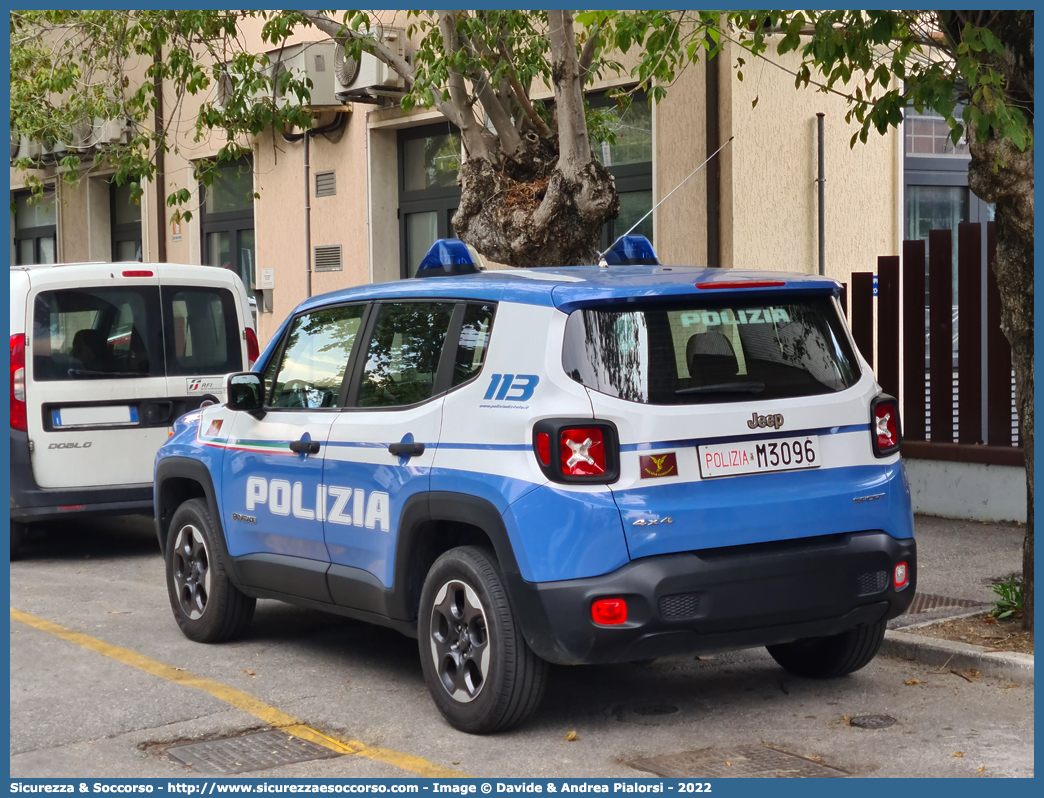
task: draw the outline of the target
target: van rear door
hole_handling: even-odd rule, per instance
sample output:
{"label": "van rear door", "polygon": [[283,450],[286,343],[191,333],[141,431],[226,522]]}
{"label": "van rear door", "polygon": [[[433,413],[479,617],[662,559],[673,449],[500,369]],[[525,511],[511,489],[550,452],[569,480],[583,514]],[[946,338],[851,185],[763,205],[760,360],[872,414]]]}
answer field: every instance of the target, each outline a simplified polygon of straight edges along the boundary
{"label": "van rear door", "polygon": [[167,396],[158,279],[149,271],[148,276],[115,277],[91,287],[65,286],[50,280],[32,288],[27,302],[28,327],[26,401],[34,477],[40,488],[56,488],[150,484],[155,453],[167,436],[167,422],[157,423],[157,413],[163,409],[150,399]]}
{"label": "van rear door", "polygon": [[216,280],[180,278],[167,272],[162,274],[162,284],[160,289],[165,337],[166,374],[167,378],[165,395],[174,402],[176,416],[195,408],[206,398],[224,402],[224,377],[229,373],[243,371],[247,366],[244,350],[245,308],[246,297],[227,271],[212,268]]}

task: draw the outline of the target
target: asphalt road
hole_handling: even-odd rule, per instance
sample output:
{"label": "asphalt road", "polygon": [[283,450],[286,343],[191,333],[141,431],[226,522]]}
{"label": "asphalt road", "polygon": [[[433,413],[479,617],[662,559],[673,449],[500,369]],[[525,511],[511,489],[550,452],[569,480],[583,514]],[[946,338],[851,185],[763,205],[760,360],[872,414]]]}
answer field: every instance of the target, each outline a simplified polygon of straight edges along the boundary
{"label": "asphalt road", "polygon": [[[430,699],[420,669],[416,642],[389,630],[269,601],[261,601],[248,636],[234,643],[206,647],[183,638],[170,613],[161,562],[149,519],[132,518],[55,526],[26,545],[23,559],[11,565],[11,608],[91,638],[68,639],[11,618],[11,776],[16,777],[193,777],[197,773],[165,754],[172,744],[230,736],[268,727],[261,718],[213,694],[231,687],[332,737],[368,746],[364,753],[281,766],[244,775],[264,777],[410,777],[429,767],[488,777],[641,777],[651,775],[630,765],[637,759],[712,749],[711,759],[726,761],[739,749],[765,745],[803,756],[855,776],[1024,777],[1033,775],[1033,685],[983,677],[968,681],[947,671],[881,656],[857,674],[825,683],[788,676],[760,648],[702,659],[673,657],[645,665],[555,668],[542,708],[526,726],[498,736],[474,737],[455,731],[444,722]],[[849,726],[846,717],[885,714],[898,721],[889,728],[870,730]],[[190,673],[211,681],[210,691],[169,678]]]}

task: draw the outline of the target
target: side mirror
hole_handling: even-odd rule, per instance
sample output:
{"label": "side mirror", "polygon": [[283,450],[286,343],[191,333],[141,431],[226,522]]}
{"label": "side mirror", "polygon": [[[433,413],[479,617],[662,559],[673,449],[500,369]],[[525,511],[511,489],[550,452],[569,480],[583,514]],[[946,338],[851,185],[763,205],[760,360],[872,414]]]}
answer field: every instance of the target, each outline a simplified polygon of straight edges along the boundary
{"label": "side mirror", "polygon": [[260,374],[254,372],[230,373],[226,378],[226,393],[227,399],[226,406],[231,410],[248,412],[260,419],[264,417],[264,387]]}

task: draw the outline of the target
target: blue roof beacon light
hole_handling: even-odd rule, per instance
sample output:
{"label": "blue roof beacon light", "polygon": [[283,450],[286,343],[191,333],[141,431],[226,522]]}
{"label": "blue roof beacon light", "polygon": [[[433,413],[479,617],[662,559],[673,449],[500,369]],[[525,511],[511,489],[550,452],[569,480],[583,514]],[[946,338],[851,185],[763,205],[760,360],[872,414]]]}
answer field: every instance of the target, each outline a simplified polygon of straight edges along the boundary
{"label": "blue roof beacon light", "polygon": [[660,263],[651,243],[644,235],[624,235],[605,253],[604,258],[607,265],[659,265]]}
{"label": "blue roof beacon light", "polygon": [[482,271],[470,249],[462,240],[454,238],[436,240],[423,258],[417,270],[416,277],[420,278],[474,274]]}

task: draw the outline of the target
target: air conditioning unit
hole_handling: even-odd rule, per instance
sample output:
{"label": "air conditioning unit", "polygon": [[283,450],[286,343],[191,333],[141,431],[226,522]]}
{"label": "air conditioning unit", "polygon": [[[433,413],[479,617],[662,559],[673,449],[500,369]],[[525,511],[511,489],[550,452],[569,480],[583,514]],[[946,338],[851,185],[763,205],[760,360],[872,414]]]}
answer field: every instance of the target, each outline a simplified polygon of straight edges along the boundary
{"label": "air conditioning unit", "polygon": [[[269,60],[268,73],[273,85],[266,91],[256,93],[251,99],[254,104],[268,101],[279,107],[289,103],[298,104],[298,99],[294,93],[284,96],[280,88],[280,75],[289,71],[297,80],[307,79],[311,81],[309,109],[335,108],[340,109],[344,104],[335,97],[334,63],[337,44],[333,39],[287,46],[266,52]],[[216,106],[223,109],[232,91],[232,77],[228,71],[223,71],[217,80],[215,102]]]}
{"label": "air conditioning unit", "polygon": [[132,134],[132,124],[130,120],[124,119],[107,120],[98,116],[91,119],[84,119],[72,127],[71,140],[67,145],[60,145],[80,154],[90,153],[101,147],[117,144],[129,144]]}
{"label": "air conditioning unit", "polygon": [[[336,96],[340,101],[379,102],[384,98],[400,98],[406,91],[404,79],[377,57],[367,52],[362,52],[358,61],[346,54],[344,47],[338,47],[335,54]],[[407,39],[405,30],[397,28],[384,28],[380,33],[380,39],[383,44],[404,59],[408,58],[406,49]]]}
{"label": "air conditioning unit", "polygon": [[57,142],[51,148],[23,135],[12,134],[11,141],[11,164],[20,159],[29,159],[40,165],[52,162],[66,156],[68,152],[67,148],[62,142]]}

